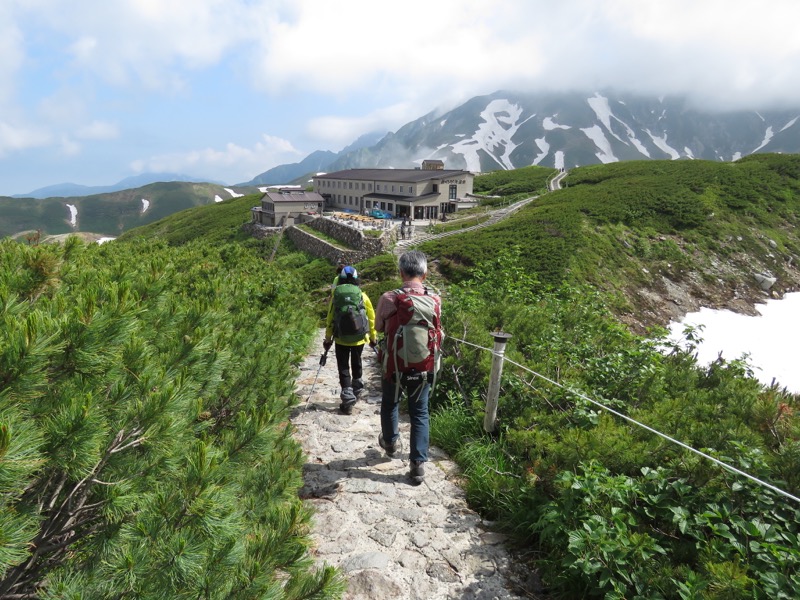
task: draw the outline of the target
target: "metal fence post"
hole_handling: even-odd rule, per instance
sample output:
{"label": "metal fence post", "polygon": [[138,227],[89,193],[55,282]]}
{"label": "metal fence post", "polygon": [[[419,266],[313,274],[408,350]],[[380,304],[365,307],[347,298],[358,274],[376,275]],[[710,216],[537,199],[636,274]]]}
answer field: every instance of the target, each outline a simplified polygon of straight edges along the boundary
{"label": "metal fence post", "polygon": [[504,332],[493,332],[494,341],[493,358],[492,362],[489,385],[487,393],[487,400],[483,427],[486,432],[490,433],[495,431],[497,410],[501,378],[503,368],[505,345],[512,335]]}

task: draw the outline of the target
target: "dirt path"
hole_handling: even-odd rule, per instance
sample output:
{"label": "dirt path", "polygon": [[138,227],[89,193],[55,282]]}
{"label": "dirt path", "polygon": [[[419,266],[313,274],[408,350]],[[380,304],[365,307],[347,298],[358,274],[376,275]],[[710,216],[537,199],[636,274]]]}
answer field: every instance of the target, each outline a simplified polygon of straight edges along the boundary
{"label": "dirt path", "polygon": [[380,428],[380,376],[374,355],[368,348],[363,352],[365,391],[351,416],[338,413],[340,391],[333,352],[329,352],[327,365],[321,369],[313,394],[309,396],[319,365],[324,331],[320,331],[313,348],[302,365],[295,386],[303,401],[293,412],[292,421],[307,457],[302,495],[316,510],[313,533],[317,561],[340,567],[349,582],[345,599],[381,600],[386,599],[506,599],[534,597],[519,590],[531,588],[531,582],[510,573],[517,570],[504,545],[505,538],[467,507],[464,492],[456,485],[457,467],[439,450],[432,446],[424,484],[414,487],[408,478],[408,420],[401,410],[401,434],[404,450],[398,458],[389,459],[376,442]]}

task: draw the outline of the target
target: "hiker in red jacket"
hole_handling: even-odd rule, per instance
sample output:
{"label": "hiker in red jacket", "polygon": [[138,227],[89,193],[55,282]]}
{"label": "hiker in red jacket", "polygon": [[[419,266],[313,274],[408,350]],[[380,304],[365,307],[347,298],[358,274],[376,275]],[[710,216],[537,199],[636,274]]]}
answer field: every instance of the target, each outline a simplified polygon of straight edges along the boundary
{"label": "hiker in red jacket", "polygon": [[378,443],[391,458],[400,450],[399,419],[399,402],[402,395],[407,396],[411,430],[409,457],[411,465],[409,475],[413,483],[420,484],[424,479],[424,463],[428,458],[429,436],[429,415],[428,402],[443,337],[440,318],[440,297],[428,290],[423,283],[427,276],[427,259],[424,253],[412,249],[399,257],[399,272],[403,282],[400,289],[384,293],[379,300],[376,311],[375,330],[384,333],[380,351],[382,367],[381,431]]}

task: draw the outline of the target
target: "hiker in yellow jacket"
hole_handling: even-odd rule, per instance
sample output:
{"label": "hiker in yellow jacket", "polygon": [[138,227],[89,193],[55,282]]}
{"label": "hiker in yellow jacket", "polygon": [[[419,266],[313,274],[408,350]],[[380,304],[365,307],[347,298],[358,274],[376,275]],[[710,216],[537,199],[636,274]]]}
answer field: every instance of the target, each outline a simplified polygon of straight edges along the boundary
{"label": "hiker in yellow jacket", "polygon": [[364,345],[368,343],[373,349],[376,345],[377,335],[375,328],[375,313],[369,297],[361,290],[357,270],[351,266],[345,266],[340,273],[337,285],[332,292],[326,322],[326,335],[323,344],[326,352],[335,341],[335,351],[340,385],[342,389],[340,397],[341,401],[340,410],[343,414],[352,414],[353,408],[364,387],[362,376],[362,354]]}

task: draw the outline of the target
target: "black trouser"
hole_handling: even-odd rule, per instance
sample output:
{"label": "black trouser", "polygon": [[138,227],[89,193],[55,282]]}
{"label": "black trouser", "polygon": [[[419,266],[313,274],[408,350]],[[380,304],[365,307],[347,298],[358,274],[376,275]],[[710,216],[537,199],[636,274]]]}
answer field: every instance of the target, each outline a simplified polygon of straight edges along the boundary
{"label": "black trouser", "polygon": [[340,387],[345,388],[352,387],[352,379],[362,379],[362,354],[364,345],[349,346],[336,343],[335,348]]}

